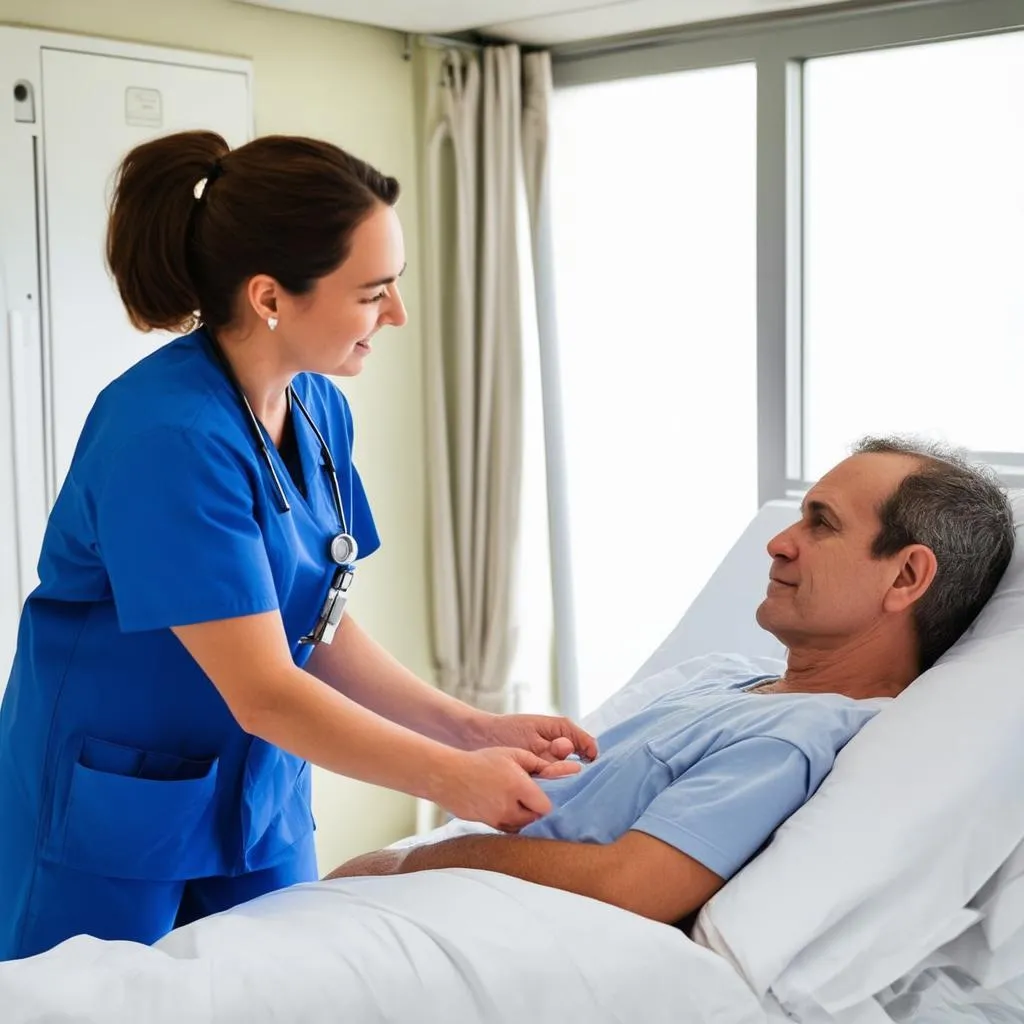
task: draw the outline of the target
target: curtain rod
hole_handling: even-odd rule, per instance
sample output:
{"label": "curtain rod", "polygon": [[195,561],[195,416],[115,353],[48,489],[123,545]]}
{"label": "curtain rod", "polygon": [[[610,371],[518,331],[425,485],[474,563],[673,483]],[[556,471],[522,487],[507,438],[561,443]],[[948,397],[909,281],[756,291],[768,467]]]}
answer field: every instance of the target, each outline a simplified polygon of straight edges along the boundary
{"label": "curtain rod", "polygon": [[435,49],[462,49],[474,52],[478,52],[484,49],[484,44],[470,39],[432,34],[421,34],[416,36],[416,41],[421,45]]}
{"label": "curtain rod", "polygon": [[447,51],[453,49],[474,53],[481,53],[487,43],[466,38],[433,34],[415,34],[407,32],[403,34],[404,44],[402,57],[407,62],[412,60],[414,42],[423,47]]}
{"label": "curtain rod", "polygon": [[455,49],[473,53],[480,53],[489,47],[498,47],[512,45],[517,45],[522,53],[526,54],[542,50],[547,48],[529,44],[515,43],[511,40],[487,36],[479,32],[471,32],[463,36],[449,36],[434,34],[419,34],[405,33],[404,60],[411,60],[413,41],[427,48],[444,50]]}

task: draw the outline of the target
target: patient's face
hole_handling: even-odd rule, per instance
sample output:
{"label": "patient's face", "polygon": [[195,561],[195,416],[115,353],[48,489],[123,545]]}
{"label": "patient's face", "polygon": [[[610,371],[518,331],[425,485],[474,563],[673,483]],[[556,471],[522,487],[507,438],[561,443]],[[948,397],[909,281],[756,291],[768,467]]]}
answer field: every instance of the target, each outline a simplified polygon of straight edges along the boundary
{"label": "patient's face", "polygon": [[880,528],[877,509],[918,462],[913,456],[873,453],[854,456],[839,464],[814,486],[804,500],[801,519],[772,540],[767,548],[772,560],[767,594],[757,613],[757,622],[789,647],[799,645],[830,649],[870,633],[883,621],[883,600],[899,572],[898,560],[872,558],[871,546]]}

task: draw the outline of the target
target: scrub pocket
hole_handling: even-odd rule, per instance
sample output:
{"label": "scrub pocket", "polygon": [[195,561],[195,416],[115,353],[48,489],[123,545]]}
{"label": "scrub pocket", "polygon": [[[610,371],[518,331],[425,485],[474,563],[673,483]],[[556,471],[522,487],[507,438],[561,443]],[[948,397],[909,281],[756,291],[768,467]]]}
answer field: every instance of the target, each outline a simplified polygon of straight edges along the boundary
{"label": "scrub pocket", "polygon": [[310,807],[310,780],[308,763],[258,738],[253,738],[244,767],[241,815],[245,871],[263,870],[280,863],[298,842],[314,831],[315,826]]}
{"label": "scrub pocket", "polygon": [[214,797],[217,781],[218,760],[197,761],[155,751],[141,750],[86,737],[71,771],[70,786],[64,808],[54,807],[53,825],[45,853],[47,859],[81,871],[111,878],[159,881],[187,880],[215,873],[220,860],[213,824]]}

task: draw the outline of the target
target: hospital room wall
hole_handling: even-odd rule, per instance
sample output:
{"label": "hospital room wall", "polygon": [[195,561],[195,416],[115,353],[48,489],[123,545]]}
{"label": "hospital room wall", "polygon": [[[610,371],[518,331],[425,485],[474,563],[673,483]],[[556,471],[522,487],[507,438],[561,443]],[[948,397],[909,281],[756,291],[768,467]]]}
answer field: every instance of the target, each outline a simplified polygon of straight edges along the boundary
{"label": "hospital room wall", "polygon": [[[403,37],[387,31],[218,0],[0,0],[0,22],[250,58],[253,62],[256,134],[287,133],[322,137],[352,150],[400,179],[404,193],[400,203],[411,272],[403,280],[403,293],[409,312],[409,325],[400,332],[383,332],[362,378],[343,384],[356,415],[356,456],[376,513],[384,545],[361,570],[354,610],[361,623],[404,663],[429,679],[432,671],[428,635],[424,512],[425,486],[420,449],[422,432],[420,297],[416,271],[419,221],[413,65],[403,59]],[[353,854],[385,844],[412,831],[416,813],[413,799],[319,772],[314,785],[320,864],[326,870]]]}

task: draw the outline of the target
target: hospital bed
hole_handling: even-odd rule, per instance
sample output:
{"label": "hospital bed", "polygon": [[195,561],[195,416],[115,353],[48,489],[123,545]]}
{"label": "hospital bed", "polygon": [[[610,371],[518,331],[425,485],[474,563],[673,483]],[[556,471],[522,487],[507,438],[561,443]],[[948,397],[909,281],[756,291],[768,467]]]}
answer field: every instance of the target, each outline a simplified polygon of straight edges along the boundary
{"label": "hospital bed", "polygon": [[[692,940],[681,931],[591,900],[487,872],[455,870],[382,878],[352,878],[292,887],[177,931],[152,947],[79,937],[31,960],[0,965],[0,1020],[5,1024],[92,1024],[349,1021],[367,1024],[558,1021],[724,1024],[862,1024],[1024,1021],[1024,687],[1014,670],[1024,653],[1024,527],[1018,526],[1018,552],[994,599],[961,643],[851,741],[818,794],[779,831],[771,845],[703,910]],[[798,515],[793,503],[775,501],[761,510],[669,637],[626,686],[586,720],[598,731],[672,685],[679,663],[714,650],[740,654],[760,669],[784,653],[752,620],[769,568],[764,543]],[[483,828],[455,821],[420,842]],[[1024,494],[1013,495],[1019,524],[1024,523]],[[921,791],[921,773],[936,783]]]}

